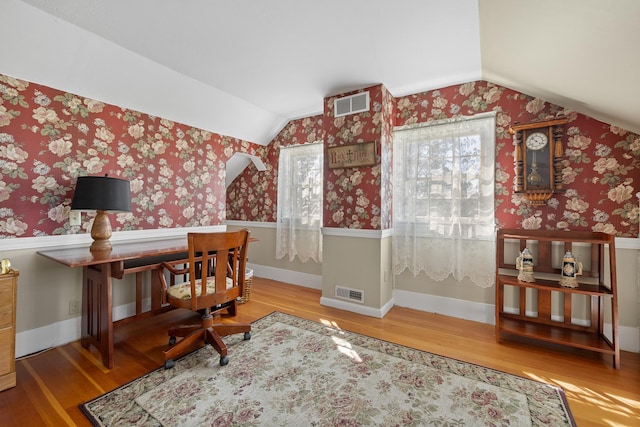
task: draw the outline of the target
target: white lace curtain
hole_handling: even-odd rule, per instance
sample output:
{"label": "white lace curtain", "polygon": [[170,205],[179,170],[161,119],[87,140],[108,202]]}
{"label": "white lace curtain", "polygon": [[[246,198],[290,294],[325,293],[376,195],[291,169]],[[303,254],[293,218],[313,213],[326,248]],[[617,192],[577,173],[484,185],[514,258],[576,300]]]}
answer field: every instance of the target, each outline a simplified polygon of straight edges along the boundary
{"label": "white lace curtain", "polygon": [[432,280],[441,281],[450,276],[459,281],[468,276],[477,286],[490,287],[495,281],[495,222],[494,211],[495,115],[491,113],[471,117],[398,128],[394,129],[394,187],[393,191],[394,219],[393,255],[394,271],[398,275],[407,268],[415,277],[423,270]]}
{"label": "white lace curtain", "polygon": [[303,263],[311,259],[317,262],[322,262],[322,238],[321,231],[323,210],[323,143],[314,143],[280,148],[278,176],[278,192],[276,230],[276,257],[280,259],[287,255],[290,262],[297,256]]}

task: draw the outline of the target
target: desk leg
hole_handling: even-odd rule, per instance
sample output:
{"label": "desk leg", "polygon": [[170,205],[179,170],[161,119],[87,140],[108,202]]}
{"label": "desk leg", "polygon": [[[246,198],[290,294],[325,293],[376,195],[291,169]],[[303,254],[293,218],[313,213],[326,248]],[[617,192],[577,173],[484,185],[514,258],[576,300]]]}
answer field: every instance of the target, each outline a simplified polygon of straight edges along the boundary
{"label": "desk leg", "polygon": [[95,346],[101,354],[103,363],[108,369],[112,369],[114,365],[114,349],[112,314],[112,294],[111,267],[109,263],[83,267],[82,313],[81,334],[81,345],[87,349],[91,344]]}
{"label": "desk leg", "polygon": [[163,292],[162,284],[159,276],[165,271],[160,268],[151,270],[151,311],[154,312],[162,308],[162,306],[166,303]]}

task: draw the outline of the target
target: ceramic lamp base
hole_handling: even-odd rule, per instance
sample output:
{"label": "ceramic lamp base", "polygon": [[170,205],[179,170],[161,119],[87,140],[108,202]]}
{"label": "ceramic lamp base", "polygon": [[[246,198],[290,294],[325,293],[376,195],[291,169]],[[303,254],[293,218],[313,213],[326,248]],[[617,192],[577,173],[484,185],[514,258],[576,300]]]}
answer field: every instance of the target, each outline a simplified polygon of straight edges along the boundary
{"label": "ceramic lamp base", "polygon": [[99,251],[110,250],[112,246],[109,240],[112,234],[112,230],[108,216],[105,211],[98,210],[91,231],[91,236],[94,240],[90,248],[91,251]]}

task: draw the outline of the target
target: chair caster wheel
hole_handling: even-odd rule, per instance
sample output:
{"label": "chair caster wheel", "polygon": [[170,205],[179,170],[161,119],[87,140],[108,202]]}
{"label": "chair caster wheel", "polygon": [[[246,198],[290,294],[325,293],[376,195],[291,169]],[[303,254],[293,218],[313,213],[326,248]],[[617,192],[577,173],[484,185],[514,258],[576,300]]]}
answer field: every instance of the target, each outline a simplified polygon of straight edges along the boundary
{"label": "chair caster wheel", "polygon": [[173,360],[171,359],[167,359],[169,360],[165,361],[164,368],[165,366],[165,370],[173,368],[175,364]]}
{"label": "chair caster wheel", "polygon": [[250,340],[251,338],[251,332],[245,332],[244,335],[244,340]]}
{"label": "chair caster wheel", "polygon": [[224,356],[220,357],[220,366],[224,366],[228,364],[229,363],[229,359],[228,356]]}
{"label": "chair caster wheel", "polygon": [[173,345],[175,344],[177,340],[175,336],[170,336],[169,341],[169,345]]}

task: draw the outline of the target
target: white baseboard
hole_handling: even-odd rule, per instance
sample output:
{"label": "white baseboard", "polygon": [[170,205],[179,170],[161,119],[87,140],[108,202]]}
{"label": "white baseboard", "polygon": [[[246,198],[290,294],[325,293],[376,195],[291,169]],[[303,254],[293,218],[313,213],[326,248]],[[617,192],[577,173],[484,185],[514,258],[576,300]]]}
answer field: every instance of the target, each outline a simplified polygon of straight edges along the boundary
{"label": "white baseboard", "polygon": [[[354,303],[331,298],[321,297],[319,304],[382,319],[394,305],[415,309],[421,311],[440,314],[493,325],[495,321],[495,309],[493,304],[486,304],[407,291],[395,290],[393,299],[380,308],[374,308]],[[54,347],[63,345],[80,339],[81,322],[79,317],[77,317],[16,334],[16,357],[21,357]],[[281,281],[315,289],[322,290],[322,276],[303,273],[272,267],[249,264],[249,268],[253,268],[255,276]],[[620,349],[640,354],[640,328],[635,327],[619,326]],[[135,302],[113,308],[113,320],[117,321],[135,314]],[[150,309],[150,299],[145,299],[143,303],[143,311]]]}
{"label": "white baseboard", "polygon": [[81,323],[81,318],[77,317],[49,325],[29,330],[16,334],[15,351],[16,358],[22,357],[31,354],[69,343],[80,339]]}
{"label": "white baseboard", "polygon": [[[21,357],[79,340],[81,336],[81,318],[78,317],[22,332],[16,334],[16,358]],[[249,263],[248,267],[254,270],[255,276],[294,284],[320,290],[322,289],[322,276],[266,266],[256,265]],[[113,307],[112,318],[114,322],[135,315],[135,302]],[[142,300],[142,311],[148,311],[151,306],[150,297]]]}
{"label": "white baseboard", "polygon": [[283,282],[293,284],[304,287],[320,290],[322,289],[322,276],[278,268],[247,263],[248,268],[254,269],[254,276]]}
{"label": "white baseboard", "polygon": [[[395,305],[405,307],[427,312],[440,314],[444,315],[488,324],[495,325],[495,308],[493,304],[485,304],[445,297],[424,294],[406,291],[396,290],[394,294]],[[624,326],[619,326],[619,338],[621,350],[637,353],[640,353],[640,328]],[[610,336],[611,324],[605,324],[605,333]],[[587,323],[576,320],[577,323],[587,324]]]}
{"label": "white baseboard", "polygon": [[394,295],[395,305],[427,312],[440,314],[483,323],[495,324],[495,308],[493,304],[489,304],[479,303],[451,298],[400,290],[395,290]]}
{"label": "white baseboard", "polygon": [[[81,317],[76,317],[45,326],[22,332],[16,334],[16,358],[21,357],[79,340],[81,337]],[[114,307],[112,316],[114,321],[120,320],[135,315],[135,303],[131,303]],[[149,310],[151,306],[151,300],[149,298],[142,300],[142,307],[143,311]]]}
{"label": "white baseboard", "polygon": [[619,326],[619,334],[620,346],[621,350],[637,353],[640,353],[640,328],[636,328],[624,326]]}
{"label": "white baseboard", "polygon": [[[254,270],[254,276],[280,281],[314,289],[322,290],[322,276],[265,266],[248,263],[248,267]],[[319,304],[373,317],[382,318],[393,306],[393,301],[389,301],[383,308],[378,309],[354,303],[326,297],[321,297]]]}
{"label": "white baseboard", "polygon": [[393,299],[388,302],[381,308],[376,308],[365,306],[364,305],[336,299],[333,298],[321,297],[320,304],[326,306],[352,312],[377,318],[383,318],[394,305]]}
{"label": "white baseboard", "polygon": [[[21,332],[16,334],[16,349],[15,353],[17,358],[76,341],[81,338],[81,317],[76,317],[49,325]],[[320,290],[322,289],[322,280],[321,276],[265,266],[249,264],[248,267],[253,269],[255,276],[281,281]],[[135,315],[135,302],[113,307],[112,318],[114,322]],[[150,297],[142,300],[142,312],[149,310],[151,306]]]}

